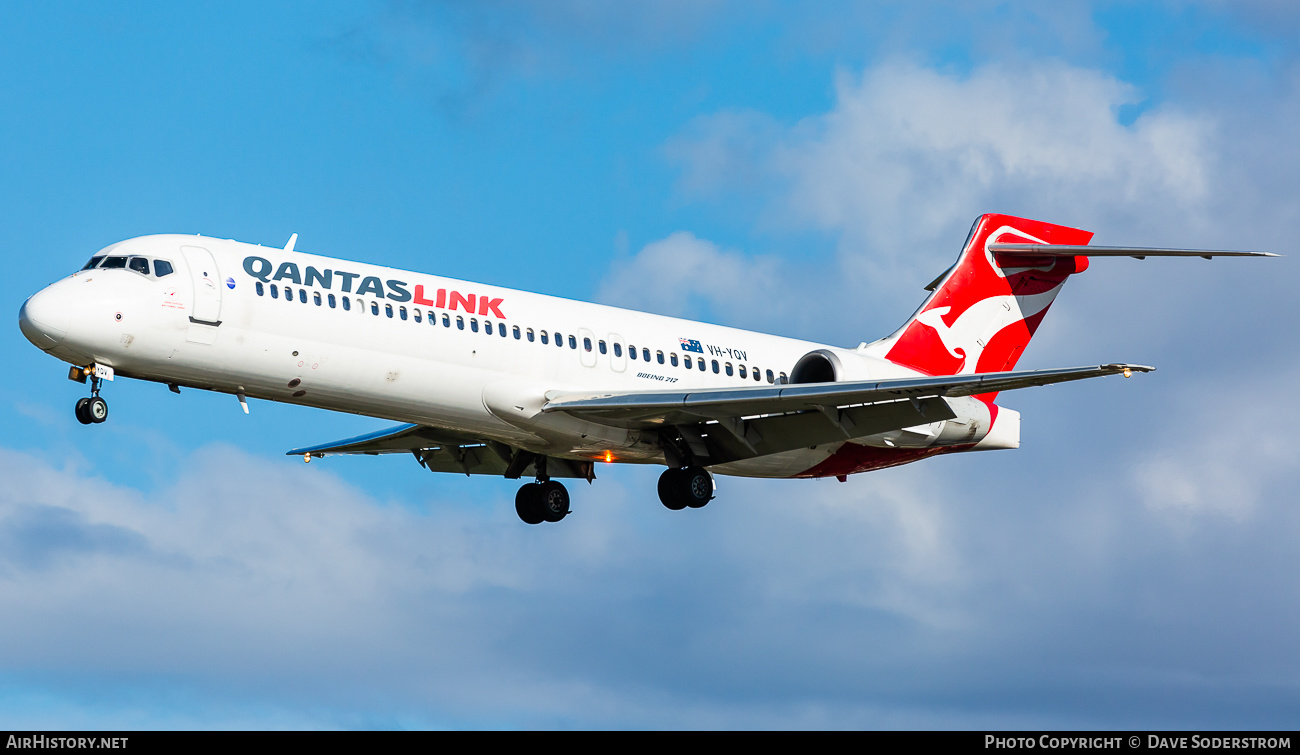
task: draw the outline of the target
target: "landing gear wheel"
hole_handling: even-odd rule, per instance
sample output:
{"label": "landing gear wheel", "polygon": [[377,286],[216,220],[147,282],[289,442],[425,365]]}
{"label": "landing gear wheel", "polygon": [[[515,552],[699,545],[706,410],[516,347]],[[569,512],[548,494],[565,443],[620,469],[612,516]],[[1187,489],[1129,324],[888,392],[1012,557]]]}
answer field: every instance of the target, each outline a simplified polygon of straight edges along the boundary
{"label": "landing gear wheel", "polygon": [[86,411],[86,407],[90,400],[89,398],[81,398],[76,403],[74,413],[77,419],[81,424],[86,425],[92,424],[93,420]]}
{"label": "landing gear wheel", "polygon": [[569,513],[570,501],[568,491],[560,482],[548,481],[540,485],[539,508],[544,519],[549,522],[559,522]]}
{"label": "landing gear wheel", "polygon": [[516,510],[518,515],[523,522],[533,525],[542,523],[544,519],[541,509],[541,499],[540,492],[541,486],[537,483],[529,483],[520,487],[516,496]]}
{"label": "landing gear wheel", "polygon": [[687,507],[700,508],[706,505],[714,496],[714,485],[712,477],[703,467],[688,467],[680,469],[668,469],[661,475],[658,485],[658,493],[661,501],[666,508],[676,511]]}
{"label": "landing gear wheel", "polygon": [[98,396],[91,397],[85,406],[84,413],[92,422],[97,424],[105,421],[108,417],[108,409],[107,402],[102,398]]}
{"label": "landing gear wheel", "polygon": [[658,495],[663,505],[667,508],[674,511],[683,509],[688,505],[680,494],[681,485],[680,480],[683,470],[670,468],[664,471],[661,475],[658,482]]}
{"label": "landing gear wheel", "polygon": [[689,467],[680,471],[679,484],[680,494],[686,505],[692,508],[700,508],[706,505],[713,498],[714,488],[713,480],[708,471],[700,467]]}

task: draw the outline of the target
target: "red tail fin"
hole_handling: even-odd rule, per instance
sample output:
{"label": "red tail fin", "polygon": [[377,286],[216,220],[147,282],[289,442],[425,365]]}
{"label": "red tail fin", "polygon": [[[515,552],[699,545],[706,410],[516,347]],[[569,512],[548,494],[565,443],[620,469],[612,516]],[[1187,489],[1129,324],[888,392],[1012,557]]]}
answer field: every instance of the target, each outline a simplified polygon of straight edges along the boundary
{"label": "red tail fin", "polygon": [[977,220],[957,262],[918,311],[900,330],[878,345],[888,360],[928,374],[937,375],[1008,371],[1014,368],[1066,278],[1087,268],[1087,257],[1032,258],[994,255],[985,248],[992,243],[1032,243],[1084,245],[1092,238],[1092,232],[1010,216],[987,214]]}

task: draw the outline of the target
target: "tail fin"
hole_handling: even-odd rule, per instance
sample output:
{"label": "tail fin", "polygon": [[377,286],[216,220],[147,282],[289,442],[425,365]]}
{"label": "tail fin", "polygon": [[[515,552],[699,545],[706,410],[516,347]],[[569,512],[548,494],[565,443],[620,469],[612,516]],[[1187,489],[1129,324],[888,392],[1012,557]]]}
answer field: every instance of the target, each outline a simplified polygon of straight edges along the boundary
{"label": "tail fin", "polygon": [[986,214],[977,219],[956,264],[937,282],[937,288],[899,331],[870,348],[893,362],[934,376],[1008,371],[1014,368],[1067,277],[1085,270],[1089,264],[1086,256],[1051,256],[1029,257],[995,253],[988,248],[992,244],[1017,244],[1086,245],[1094,234],[1082,230],[1004,215]]}

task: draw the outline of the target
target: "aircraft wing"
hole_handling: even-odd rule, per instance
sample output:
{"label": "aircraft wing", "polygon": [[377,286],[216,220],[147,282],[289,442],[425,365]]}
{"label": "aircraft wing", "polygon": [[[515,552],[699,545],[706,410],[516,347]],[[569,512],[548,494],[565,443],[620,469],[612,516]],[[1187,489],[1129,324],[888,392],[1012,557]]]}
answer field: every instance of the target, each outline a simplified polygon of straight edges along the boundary
{"label": "aircraft wing", "polygon": [[[317,458],[337,454],[359,454],[374,455],[394,453],[411,453],[428,471],[501,476],[514,479],[535,474],[533,454],[493,440],[476,438],[418,424],[402,424],[394,427],[330,443],[294,449],[286,454]],[[594,479],[593,465],[589,462],[549,459],[547,465],[548,476],[555,477]]]}
{"label": "aircraft wing", "polygon": [[1092,367],[869,381],[747,387],[703,390],[614,393],[548,393],[542,412],[564,412],[593,422],[636,429],[659,431],[665,454],[685,458],[709,459],[708,463],[722,463],[887,432],[955,418],[944,398],[975,395],[1116,374],[1153,371],[1149,366],[1110,364]]}
{"label": "aircraft wing", "polygon": [[592,420],[632,427],[648,427],[668,423],[689,422],[848,407],[909,399],[967,396],[1118,374],[1154,371],[1153,367],[1125,364],[1109,364],[1091,367],[865,381],[763,386],[682,391],[562,393],[549,391],[543,412],[563,411]]}
{"label": "aircraft wing", "polygon": [[[956,417],[944,398],[983,394],[1109,375],[1152,371],[1151,366],[1108,364],[1093,367],[867,381],[648,392],[547,392],[543,413],[564,412],[599,424],[666,432],[666,453],[674,447],[715,464],[927,424]],[[330,443],[294,449],[287,454],[314,457],[336,454],[365,454],[410,453],[430,471],[503,476],[514,479],[535,474],[536,454],[495,441],[416,424],[403,425]],[[593,479],[593,463],[550,457],[546,469],[548,476]]]}

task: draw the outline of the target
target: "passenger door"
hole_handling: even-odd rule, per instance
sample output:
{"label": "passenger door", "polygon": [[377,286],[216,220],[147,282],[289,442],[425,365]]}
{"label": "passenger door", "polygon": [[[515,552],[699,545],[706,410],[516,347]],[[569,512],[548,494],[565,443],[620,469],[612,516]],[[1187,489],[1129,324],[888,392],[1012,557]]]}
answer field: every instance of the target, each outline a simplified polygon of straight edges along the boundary
{"label": "passenger door", "polygon": [[219,270],[212,254],[204,248],[193,246],[182,246],[181,251],[190,272],[194,295],[191,313],[189,317],[190,326],[187,335],[187,341],[204,344],[212,344],[215,340],[218,327],[221,323],[221,286]]}

